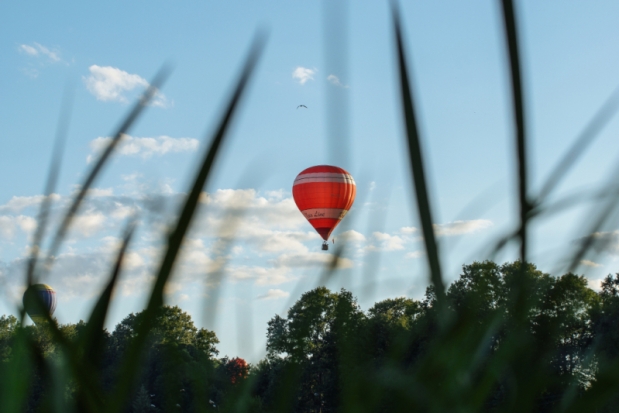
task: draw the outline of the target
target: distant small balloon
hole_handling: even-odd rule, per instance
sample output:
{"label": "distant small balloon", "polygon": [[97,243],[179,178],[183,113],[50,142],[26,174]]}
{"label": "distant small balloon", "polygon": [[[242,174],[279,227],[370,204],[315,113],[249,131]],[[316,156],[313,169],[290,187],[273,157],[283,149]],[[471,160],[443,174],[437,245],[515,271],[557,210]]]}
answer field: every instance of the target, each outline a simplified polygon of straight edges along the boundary
{"label": "distant small balloon", "polygon": [[23,304],[26,311],[35,324],[39,325],[46,320],[45,315],[36,304],[37,296],[43,305],[43,308],[51,318],[55,310],[57,301],[56,300],[56,293],[49,285],[43,284],[33,284],[25,292],[23,296]]}

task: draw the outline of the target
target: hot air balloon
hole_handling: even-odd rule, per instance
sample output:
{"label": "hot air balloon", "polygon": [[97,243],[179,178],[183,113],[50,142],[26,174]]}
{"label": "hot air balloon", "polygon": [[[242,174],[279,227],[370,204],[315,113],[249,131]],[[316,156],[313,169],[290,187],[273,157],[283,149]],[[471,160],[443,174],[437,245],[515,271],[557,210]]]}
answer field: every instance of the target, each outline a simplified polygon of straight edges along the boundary
{"label": "hot air balloon", "polygon": [[294,200],[300,211],[324,240],[322,250],[328,250],[328,240],[331,233],[348,212],[354,201],[356,193],[356,185],[352,176],[342,168],[326,165],[321,165],[308,168],[301,172],[295,179],[292,190]]}
{"label": "hot air balloon", "polygon": [[[45,310],[51,318],[55,310],[56,306],[56,293],[51,287],[45,284],[32,284],[25,292],[23,296],[23,304],[26,311],[35,324],[40,325],[46,320],[45,314],[40,310]],[[36,301],[38,296],[39,302],[43,305],[43,309],[38,306]]]}

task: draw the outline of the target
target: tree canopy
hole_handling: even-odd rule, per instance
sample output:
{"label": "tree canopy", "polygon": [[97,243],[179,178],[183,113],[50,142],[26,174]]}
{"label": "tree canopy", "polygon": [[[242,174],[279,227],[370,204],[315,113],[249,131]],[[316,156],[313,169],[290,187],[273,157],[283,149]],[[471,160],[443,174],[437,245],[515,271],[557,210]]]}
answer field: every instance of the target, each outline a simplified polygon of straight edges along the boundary
{"label": "tree canopy", "polygon": [[[461,276],[448,287],[446,312],[438,313],[433,287],[428,287],[424,298],[394,297],[378,302],[364,312],[351,292],[344,289],[334,292],[321,286],[303,294],[284,316],[275,315],[267,324],[266,358],[253,365],[238,357],[218,357],[216,333],[195,326],[190,316],[179,307],[161,306],[147,337],[148,344],[139,361],[140,374],[126,405],[126,412],[210,411],[295,412],[375,411],[380,412],[415,411],[555,411],[561,404],[610,387],[613,366],[619,365],[619,275],[606,277],[598,293],[590,288],[585,277],[570,273],[552,277],[530,264],[522,265],[518,261],[501,265],[487,260],[463,266]],[[0,316],[0,391],[6,391],[13,383],[6,372],[15,370],[20,354],[30,350],[42,357],[20,367],[29,393],[24,412],[44,411],[54,399],[47,382],[52,366],[60,365],[63,356],[58,350],[57,342],[48,326],[22,326],[14,316]],[[112,391],[121,381],[119,368],[146,315],[142,312],[128,315],[110,332],[101,332],[101,359],[95,361],[97,379],[106,391]],[[87,327],[82,321],[57,327],[65,339],[80,346]],[[79,392],[80,382],[66,381],[64,395],[66,404]],[[619,399],[611,394],[595,411],[612,411]],[[82,350],[83,358],[95,353]],[[26,341],[33,347],[25,350]]]}

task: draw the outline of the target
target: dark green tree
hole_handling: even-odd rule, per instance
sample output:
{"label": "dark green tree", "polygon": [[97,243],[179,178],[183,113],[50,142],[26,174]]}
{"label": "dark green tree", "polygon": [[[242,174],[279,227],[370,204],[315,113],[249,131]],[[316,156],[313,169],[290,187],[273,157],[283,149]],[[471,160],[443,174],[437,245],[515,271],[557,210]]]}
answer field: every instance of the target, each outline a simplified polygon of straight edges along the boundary
{"label": "dark green tree", "polygon": [[[360,338],[365,317],[351,293],[343,289],[338,293],[333,293],[324,287],[319,287],[304,294],[289,310],[286,319],[276,315],[268,324],[267,339],[267,349],[270,360],[279,358],[285,361],[280,371],[284,378],[280,386],[279,394],[288,393],[289,403],[294,403],[296,411],[320,411],[327,412],[337,410],[340,401],[341,387],[341,374],[350,371],[358,356],[357,351],[360,347],[353,342]],[[291,383],[297,383],[298,392],[291,388]],[[272,394],[277,398],[277,390]]]}

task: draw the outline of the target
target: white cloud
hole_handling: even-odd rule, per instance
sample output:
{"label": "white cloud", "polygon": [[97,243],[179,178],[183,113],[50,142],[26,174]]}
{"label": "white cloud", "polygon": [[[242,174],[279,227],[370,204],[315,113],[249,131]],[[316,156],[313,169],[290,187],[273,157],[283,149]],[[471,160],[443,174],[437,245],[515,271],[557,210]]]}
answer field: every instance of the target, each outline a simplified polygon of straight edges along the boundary
{"label": "white cloud", "polygon": [[297,80],[301,85],[305,84],[306,82],[310,80],[314,80],[313,76],[317,73],[317,69],[313,69],[305,68],[300,66],[296,68],[295,68],[292,74],[292,78]]}
{"label": "white cloud", "polygon": [[14,235],[15,229],[14,218],[9,216],[0,216],[0,237],[4,238],[8,240],[12,239]]}
{"label": "white cloud", "polygon": [[100,212],[86,212],[86,213],[75,216],[71,228],[75,231],[79,232],[82,236],[88,237],[94,235],[98,230],[102,228],[106,220],[105,215]]}
{"label": "white cloud", "polygon": [[600,267],[604,266],[603,265],[589,260],[582,260],[579,262],[583,265],[595,268]]}
{"label": "white cloud", "polygon": [[453,236],[466,234],[470,233],[474,233],[490,227],[493,225],[491,221],[487,220],[479,219],[478,220],[458,221],[451,222],[446,224],[434,224],[434,230],[437,237],[444,236]]}
{"label": "white cloud", "polygon": [[362,234],[354,230],[349,230],[338,235],[337,240],[337,241],[354,242],[361,242],[366,241],[366,237]]}
{"label": "white cloud", "polygon": [[36,220],[29,216],[21,215],[17,216],[7,215],[0,215],[0,238],[7,240],[12,240],[15,235],[16,230],[19,228],[23,233],[29,234],[33,232],[36,227]]}
{"label": "white cloud", "polygon": [[348,88],[350,86],[342,84],[339,78],[336,76],[332,74],[330,74],[327,78],[328,81],[334,85],[340,87],[344,88]]}
{"label": "white cloud", "polygon": [[583,242],[591,239],[592,243],[591,248],[595,251],[599,253],[603,252],[608,254],[612,256],[619,256],[619,230],[610,232],[597,232],[588,237],[584,237],[576,241]]}
{"label": "white cloud", "polygon": [[173,295],[182,290],[182,286],[179,282],[168,281],[165,286],[164,290],[164,294],[170,296],[168,295]]}
{"label": "white cloud", "polygon": [[[44,195],[37,195],[33,196],[14,196],[5,204],[0,206],[0,213],[8,213],[6,212],[18,213],[32,206],[39,206],[45,197]],[[57,194],[53,194],[49,196],[54,202],[58,201],[61,197]]]}
{"label": "white cloud", "polygon": [[302,253],[308,251],[303,242],[314,240],[318,241],[320,237],[308,227],[307,222],[299,211],[291,197],[280,199],[278,197],[268,198],[261,196],[253,189],[238,190],[226,189],[202,195],[201,202],[207,206],[204,218],[197,223],[196,230],[198,234],[214,236],[223,239],[232,239],[247,242],[259,251],[271,253],[281,252]]}
{"label": "white cloud", "polygon": [[386,233],[378,232],[373,232],[372,237],[373,243],[364,248],[368,251],[391,251],[400,250],[404,249],[405,240],[397,235],[391,235]]}
{"label": "white cloud", "polygon": [[605,280],[600,278],[601,279],[587,279],[587,281],[588,287],[592,289],[597,292],[601,291],[602,287],[602,282]]}
{"label": "white cloud", "polygon": [[58,51],[54,51],[38,43],[34,42],[32,46],[30,45],[23,44],[19,46],[19,51],[28,55],[33,56],[45,56],[52,62],[60,62],[61,60],[60,56]]}
{"label": "white cloud", "polygon": [[405,255],[405,258],[408,259],[415,259],[423,257],[425,255],[425,251],[419,250],[411,252],[410,252]]}
{"label": "white cloud", "polygon": [[[299,277],[299,269],[318,270],[331,262],[333,255],[317,251],[322,241],[299,212],[289,192],[281,190],[261,193],[253,189],[226,189],[203,194],[192,228],[182,247],[174,272],[172,282],[182,285],[199,285],[211,287],[221,281],[220,276],[233,282],[245,282],[272,286],[287,283]],[[90,297],[97,293],[108,276],[121,244],[120,233],[127,218],[136,213],[140,222],[136,236],[125,256],[123,273],[118,290],[123,295],[141,295],[153,280],[153,273],[161,258],[164,245],[162,238],[170,222],[174,222],[178,205],[183,202],[185,195],[178,193],[169,194],[155,193],[122,194],[119,187],[111,188],[95,188],[90,191],[72,225],[62,250],[54,259],[54,266],[49,282],[63,291],[63,297],[83,296]],[[42,196],[13,197],[0,208],[0,247],[11,244],[20,231],[29,232],[34,229],[34,221]],[[71,196],[56,196],[49,218],[50,229],[56,228],[71,198]],[[3,276],[22,280],[24,256],[7,263],[0,261]],[[365,236],[355,231],[347,231],[338,238],[338,242],[364,242]],[[353,260],[341,257],[336,268],[352,268],[354,264]],[[171,286],[174,297],[179,297],[181,293],[190,294],[186,288],[180,291]],[[131,176],[132,180],[140,181],[140,176]]]}
{"label": "white cloud", "polygon": [[295,277],[290,275],[289,269],[284,267],[278,268],[273,268],[257,266],[229,266],[225,272],[226,276],[236,280],[254,280],[257,285],[277,285],[285,283],[295,279]]}
{"label": "white cloud", "polygon": [[[493,225],[492,221],[482,219],[470,220],[465,221],[459,220],[444,224],[433,224],[435,235],[438,237],[445,237],[461,235],[477,232],[488,228]],[[415,227],[402,227],[399,231],[401,234],[408,235],[414,234],[419,232],[419,229]]]}
{"label": "white cloud", "polygon": [[[109,197],[113,196],[113,188],[89,188],[87,192],[87,196],[92,197]],[[76,193],[79,192],[80,186],[76,186]]]}
{"label": "white cloud", "polygon": [[20,44],[20,51],[21,51],[27,54],[34,56],[38,55],[39,52],[38,51],[36,48],[29,45],[22,44],[21,46]]}
{"label": "white cloud", "polygon": [[36,221],[34,218],[27,216],[21,215],[17,217],[16,216],[16,221],[21,230],[25,232],[25,233],[29,233],[33,232],[36,228]]}
{"label": "white cloud", "polygon": [[[369,245],[362,249],[365,251],[388,251],[403,250],[404,246],[407,242],[418,241],[422,239],[420,235],[416,237],[411,237],[412,234],[419,234],[419,229],[415,227],[401,227],[398,232],[403,236],[393,235],[380,232],[373,232]],[[437,237],[445,237],[461,235],[477,232],[492,226],[492,222],[487,220],[479,219],[480,220],[456,221],[445,224],[434,224],[434,230]],[[423,252],[421,251],[406,253],[406,258],[419,258]]]}
{"label": "white cloud", "polygon": [[[115,150],[116,154],[127,156],[140,156],[145,159],[155,155],[163,155],[169,153],[191,152],[197,150],[199,143],[198,139],[190,138],[174,138],[164,135],[156,137],[133,137],[129,135],[123,135],[119,144]],[[112,141],[112,137],[98,137],[90,142],[92,153],[86,158],[89,163],[94,159],[95,154],[101,153]]]}
{"label": "white cloud", "polygon": [[267,293],[259,296],[256,298],[263,300],[270,300],[284,298],[288,297],[291,293],[284,291],[280,289],[269,289]]}
{"label": "white cloud", "polygon": [[[315,267],[323,267],[332,263],[334,256],[330,254],[326,254],[322,252],[306,252],[299,254],[282,254],[274,261],[275,267],[292,268]],[[341,269],[353,267],[353,263],[349,258],[339,257],[335,267]]]}
{"label": "white cloud", "polygon": [[[132,74],[117,68],[109,66],[104,66],[92,65],[89,67],[90,75],[83,78],[87,88],[98,100],[105,101],[109,101],[128,102],[128,98],[124,94],[135,89],[146,89],[150,84],[143,78],[136,74]],[[168,107],[170,104],[165,96],[161,93],[157,92],[151,104],[163,108]]]}

